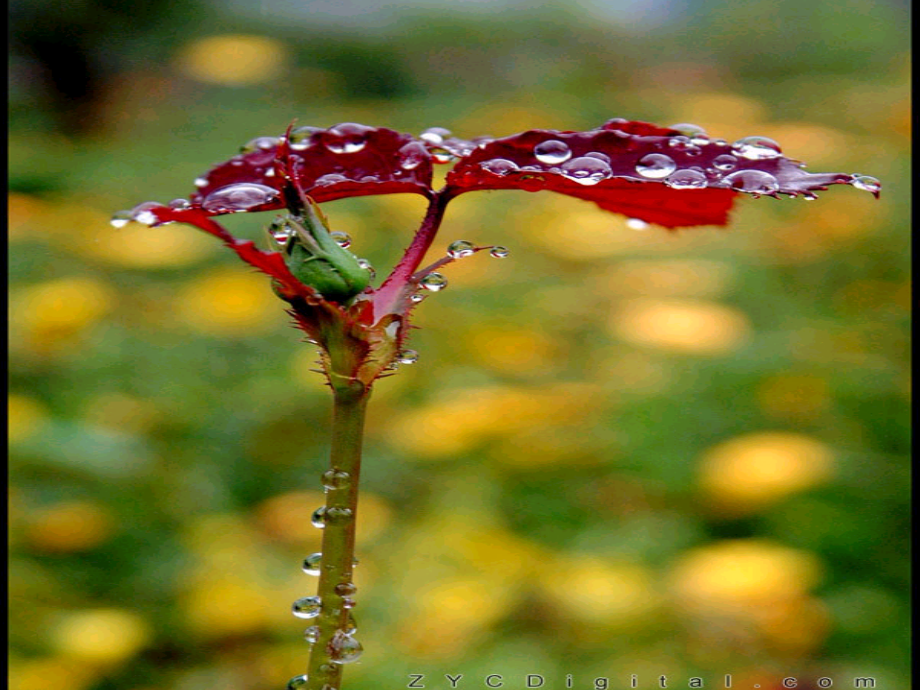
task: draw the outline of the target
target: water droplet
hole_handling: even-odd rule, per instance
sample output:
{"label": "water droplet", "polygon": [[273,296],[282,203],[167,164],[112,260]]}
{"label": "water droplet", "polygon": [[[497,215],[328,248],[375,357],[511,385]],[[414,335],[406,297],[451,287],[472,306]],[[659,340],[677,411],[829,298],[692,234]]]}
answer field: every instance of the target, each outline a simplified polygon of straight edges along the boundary
{"label": "water droplet", "polygon": [[676,170],[677,167],[674,161],[668,155],[652,153],[647,155],[640,159],[636,166],[636,171],[644,177],[652,179],[661,179],[666,177]]}
{"label": "water droplet", "polygon": [[208,211],[228,213],[237,212],[244,212],[259,206],[275,201],[279,195],[278,191],[268,186],[252,183],[238,183],[223,187],[208,194],[202,202],[202,208]]}
{"label": "water droplet", "polygon": [[428,296],[424,294],[416,293],[411,295],[409,299],[414,303],[420,303]]}
{"label": "water droplet", "polygon": [[518,170],[517,164],[509,160],[500,158],[496,158],[479,163],[481,168],[489,172],[499,175],[505,175]]}
{"label": "water droplet", "polygon": [[696,136],[706,136],[706,131],[701,127],[697,125],[688,123],[680,123],[669,126],[669,129],[677,130],[682,135],[691,139]]}
{"label": "water droplet", "polygon": [[322,554],[317,552],[307,556],[304,560],[302,568],[305,573],[309,575],[320,575],[320,570],[322,558]]}
{"label": "water droplet", "polygon": [[605,179],[611,175],[612,171],[609,164],[594,157],[589,157],[585,156],[572,159],[562,165],[562,171],[565,176],[582,185],[594,185]]}
{"label": "water droplet", "polygon": [[599,152],[587,152],[584,157],[591,158],[595,158],[604,162],[610,164],[611,160],[609,156],[603,153]]}
{"label": "water droplet", "polygon": [[208,186],[208,180],[204,177],[199,177],[194,180],[194,185],[199,188],[202,188]]}
{"label": "water droplet", "polygon": [[573,156],[568,145],[560,140],[550,139],[537,144],[534,148],[534,155],[539,162],[552,165],[563,163]]}
{"label": "water droplet", "polygon": [[435,272],[430,272],[419,281],[419,285],[423,288],[432,292],[437,292],[447,287],[448,283],[446,277],[439,273]]}
{"label": "water droplet", "polygon": [[647,222],[637,218],[628,218],[626,221],[626,225],[631,229],[638,231],[643,231],[647,229],[649,225]]}
{"label": "water droplet", "polygon": [[697,170],[688,169],[678,170],[673,173],[665,180],[665,184],[674,189],[698,189],[707,187],[707,179],[705,174]]}
{"label": "water droplet", "polygon": [[401,352],[397,359],[400,364],[404,364],[406,365],[415,363],[419,359],[419,354],[415,351],[410,349],[406,349]]}
{"label": "water droplet", "polygon": [[329,234],[332,238],[340,247],[347,248],[351,245],[352,241],[351,237],[347,233],[340,231],[333,231]]}
{"label": "water droplet", "polygon": [[851,185],[858,189],[875,194],[879,193],[881,189],[881,182],[876,178],[870,176],[853,173]]}
{"label": "water droplet", "polygon": [[749,136],[735,141],[732,145],[734,150],[741,156],[750,160],[759,160],[775,158],[781,156],[782,154],[779,144],[775,141],[767,137],[759,136]]}
{"label": "water droplet", "polygon": [[424,145],[419,142],[411,142],[400,148],[398,153],[400,157],[400,167],[405,170],[412,170],[416,168],[431,156],[430,155]]}
{"label": "water droplet", "polygon": [[347,615],[345,626],[341,629],[344,634],[349,636],[354,635],[357,630],[357,626],[353,615],[349,612]]}
{"label": "water droplet", "polygon": [[439,127],[431,127],[422,132],[419,138],[423,141],[435,146],[441,145],[445,139],[450,137],[452,133],[447,129]]}
{"label": "water droplet", "polygon": [[316,179],[314,185],[321,186],[349,181],[347,177],[343,175],[335,173],[328,173]]}
{"label": "water droplet", "polygon": [[329,132],[330,138],[324,143],[331,152],[339,154],[346,154],[357,153],[365,148],[367,135],[373,128],[354,123],[342,123],[330,129]]}
{"label": "water droplet", "polygon": [[311,645],[315,644],[318,640],[320,635],[320,630],[318,626],[313,625],[306,628],[304,632],[304,637],[307,642]]}
{"label": "water droplet", "polygon": [[713,140],[711,142],[714,146],[724,147],[729,145],[727,141],[724,139],[718,138]]}
{"label": "water droplet", "polygon": [[181,198],[177,198],[169,202],[168,206],[173,209],[182,210],[188,209],[192,206],[188,199]]}
{"label": "water droplet", "polygon": [[356,602],[354,599],[345,597],[347,598],[342,598],[341,602],[343,608],[348,610],[352,609],[356,606]]}
{"label": "water droplet", "polygon": [[274,168],[270,168],[264,172],[264,177],[274,177],[275,175],[275,170]]}
{"label": "water droplet", "polygon": [[353,515],[352,509],[333,506],[326,510],[324,520],[325,524],[341,522],[350,519]]}
{"label": "water droplet", "polygon": [[314,511],[311,517],[311,522],[314,527],[321,529],[325,527],[326,519],[326,506],[321,506]]}
{"label": "water droplet", "polygon": [[310,147],[312,136],[316,132],[321,131],[321,128],[309,126],[302,126],[292,130],[290,133],[289,142],[290,148],[294,150],[304,150]]}
{"label": "water droplet", "polygon": [[687,155],[695,156],[701,153],[700,147],[694,144],[689,137],[680,135],[669,138],[668,143],[669,148],[676,152],[681,152]]}
{"label": "water droplet", "polygon": [[368,260],[361,258],[357,259],[357,264],[362,268],[368,271],[371,277],[372,278],[376,276],[376,272],[374,268]]}
{"label": "water droplet", "polygon": [[329,469],[322,476],[322,482],[325,489],[332,490],[337,490],[347,487],[351,481],[351,476],[346,472],[335,469]]}
{"label": "water droplet", "polygon": [[277,137],[272,137],[265,136],[255,138],[240,147],[240,152],[245,154],[260,150],[268,150],[277,146],[280,142]]}
{"label": "water droplet", "polygon": [[757,170],[742,170],[732,173],[725,177],[723,182],[735,190],[755,194],[770,194],[774,193],[778,190],[779,186],[778,182],[774,176],[768,173]]}
{"label": "water droplet", "polygon": [[733,156],[729,154],[723,154],[713,158],[713,166],[717,169],[723,171],[729,171],[734,169],[737,165],[737,159]]}
{"label": "water droplet", "polygon": [[339,630],[334,635],[329,644],[329,657],[332,662],[338,664],[347,664],[355,661],[360,657],[363,652],[363,648],[361,644],[351,636],[345,634]]}
{"label": "water droplet", "polygon": [[505,258],[510,254],[510,250],[505,247],[501,246],[493,246],[489,252],[491,257],[500,259]]}
{"label": "water droplet", "polygon": [[289,679],[287,686],[287,690],[305,690],[308,685],[308,676],[305,674]]}
{"label": "water droplet", "polygon": [[153,213],[151,209],[161,207],[161,204],[154,202],[145,202],[136,206],[130,211],[130,220],[149,226],[156,224],[158,221],[157,216]]}
{"label": "water droplet", "polygon": [[295,601],[292,606],[292,611],[295,616],[301,618],[308,619],[318,617],[321,611],[321,598],[314,596],[301,598]]}
{"label": "water droplet", "polygon": [[435,147],[428,150],[434,162],[442,164],[451,162],[456,157],[454,153],[451,151],[442,147]]}
{"label": "water droplet", "polygon": [[132,210],[123,210],[114,213],[111,218],[110,223],[112,226],[119,229],[126,226],[132,219]]}
{"label": "water droplet", "polygon": [[817,195],[810,192],[803,192],[802,194],[802,198],[807,201],[813,201],[817,199]]}
{"label": "water droplet", "polygon": [[357,587],[353,583],[349,582],[344,582],[336,585],[334,589],[335,593],[343,597],[348,596],[354,595],[357,591]]}
{"label": "water droplet", "polygon": [[447,254],[452,258],[457,259],[473,255],[475,252],[475,245],[470,242],[463,240],[457,240],[450,244],[447,250]]}

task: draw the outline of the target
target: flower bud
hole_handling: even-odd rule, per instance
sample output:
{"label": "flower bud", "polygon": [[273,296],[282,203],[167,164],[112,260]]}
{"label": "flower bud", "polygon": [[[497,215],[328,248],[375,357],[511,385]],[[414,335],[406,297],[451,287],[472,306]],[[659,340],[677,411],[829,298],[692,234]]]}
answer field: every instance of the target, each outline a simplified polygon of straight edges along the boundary
{"label": "flower bud", "polygon": [[309,201],[305,205],[301,216],[285,218],[275,222],[271,236],[284,243],[282,251],[287,268],[302,283],[315,289],[327,300],[344,303],[364,291],[370,281],[370,272],[359,264],[355,256],[336,242],[331,235],[326,220],[315,203]]}

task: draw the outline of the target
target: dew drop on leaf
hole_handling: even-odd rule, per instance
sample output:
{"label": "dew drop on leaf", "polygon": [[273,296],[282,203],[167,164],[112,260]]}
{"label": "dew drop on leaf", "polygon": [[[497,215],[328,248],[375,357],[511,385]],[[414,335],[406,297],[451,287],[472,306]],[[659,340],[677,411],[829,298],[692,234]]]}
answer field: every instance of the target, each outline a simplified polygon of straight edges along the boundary
{"label": "dew drop on leaf", "polygon": [[677,167],[673,159],[666,155],[662,154],[653,153],[645,156],[639,160],[636,166],[636,171],[644,177],[651,179],[663,179],[675,171]]}
{"label": "dew drop on leaf", "polygon": [[504,175],[519,170],[517,164],[510,160],[499,158],[498,158],[480,162],[480,168],[497,175]]}
{"label": "dew drop on leaf", "polygon": [[562,141],[553,139],[549,139],[538,144],[534,147],[534,155],[537,160],[543,163],[551,165],[559,164],[568,160],[572,154],[568,145]]}
{"label": "dew drop on leaf", "polygon": [[737,159],[733,156],[729,154],[721,154],[713,159],[712,163],[715,168],[722,171],[729,171],[734,169],[737,165]]}
{"label": "dew drop on leaf", "polygon": [[728,184],[733,190],[755,194],[770,194],[774,193],[780,188],[777,180],[772,174],[757,170],[741,170],[727,175],[724,179],[724,183]]}
{"label": "dew drop on leaf", "polygon": [[245,154],[254,152],[258,150],[268,150],[275,147],[279,144],[279,139],[275,137],[264,136],[255,138],[240,147],[240,152]]}
{"label": "dew drop on leaf", "polygon": [[761,136],[749,136],[738,140],[732,145],[734,150],[742,157],[751,160],[760,160],[776,158],[782,155],[781,148],[777,142],[767,137]]}
{"label": "dew drop on leaf", "polygon": [[278,191],[270,187],[254,183],[236,183],[216,190],[207,195],[202,203],[202,207],[207,211],[218,213],[244,212],[276,200],[279,195]]}
{"label": "dew drop on leaf", "polygon": [[881,182],[876,178],[870,176],[858,174],[853,174],[853,178],[851,183],[853,187],[865,191],[875,194],[881,191]]}
{"label": "dew drop on leaf", "polygon": [[665,179],[665,184],[673,189],[698,189],[707,187],[707,179],[705,174],[697,170],[689,169],[677,170]]}
{"label": "dew drop on leaf", "polygon": [[562,172],[567,178],[571,179],[580,184],[588,186],[597,184],[611,175],[612,171],[609,164],[596,158],[584,156],[572,159],[562,165]]}

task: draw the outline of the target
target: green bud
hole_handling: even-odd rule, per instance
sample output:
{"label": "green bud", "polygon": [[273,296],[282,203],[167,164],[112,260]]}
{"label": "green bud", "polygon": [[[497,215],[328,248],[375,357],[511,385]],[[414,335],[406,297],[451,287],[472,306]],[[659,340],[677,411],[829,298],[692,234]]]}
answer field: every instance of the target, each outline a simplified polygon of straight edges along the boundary
{"label": "green bud", "polygon": [[325,218],[316,204],[308,200],[302,216],[275,220],[269,232],[273,238],[284,243],[282,251],[287,267],[300,282],[314,288],[327,300],[344,303],[360,293],[368,286],[371,277],[369,271],[359,265],[357,258],[332,238]]}

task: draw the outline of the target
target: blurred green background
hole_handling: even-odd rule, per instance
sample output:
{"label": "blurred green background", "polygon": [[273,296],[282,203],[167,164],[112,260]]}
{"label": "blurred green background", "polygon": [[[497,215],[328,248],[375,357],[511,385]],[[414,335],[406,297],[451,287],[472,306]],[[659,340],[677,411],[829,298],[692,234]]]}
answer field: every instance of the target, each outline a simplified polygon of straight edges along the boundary
{"label": "blurred green background", "polygon": [[[315,589],[298,564],[320,544],[309,515],[320,504],[330,400],[312,368],[314,357],[267,284],[211,238],[185,226],[111,228],[112,211],[189,195],[193,178],[255,136],[280,134],[292,120],[322,127],[349,120],[412,132],[443,125],[462,137],[509,134],[533,127],[586,130],[612,117],[701,124],[715,137],[770,136],[813,171],[859,172],[883,179],[882,200],[851,188],[831,188],[817,202],[740,199],[730,228],[636,232],[623,219],[571,198],[510,192],[466,195],[452,204],[432,259],[456,238],[511,248],[504,262],[477,255],[446,268],[452,286],[421,304],[411,342],[421,361],[378,384],[371,407],[359,523],[357,635],[367,652],[346,670],[346,689],[403,688],[419,672],[430,688],[448,687],[443,673],[463,673],[468,688],[499,672],[508,688],[523,688],[527,673],[543,674],[554,690],[570,672],[576,689],[608,676],[612,687],[654,688],[663,673],[676,688],[698,675],[714,688],[731,672],[735,688],[767,687],[771,677],[832,678],[837,688],[871,675],[882,689],[907,688],[907,621],[909,73],[906,2],[693,0],[648,2],[379,4],[342,2],[204,4],[194,0],[132,4],[88,0],[78,3],[23,1],[12,5],[10,174],[11,372],[11,679],[16,690],[65,684],[69,690],[249,690],[279,688],[305,668],[307,647],[289,603]],[[398,195],[329,203],[330,219],[383,274],[410,238],[425,207],[420,197]],[[232,231],[255,238],[272,216],[227,217]]]}

